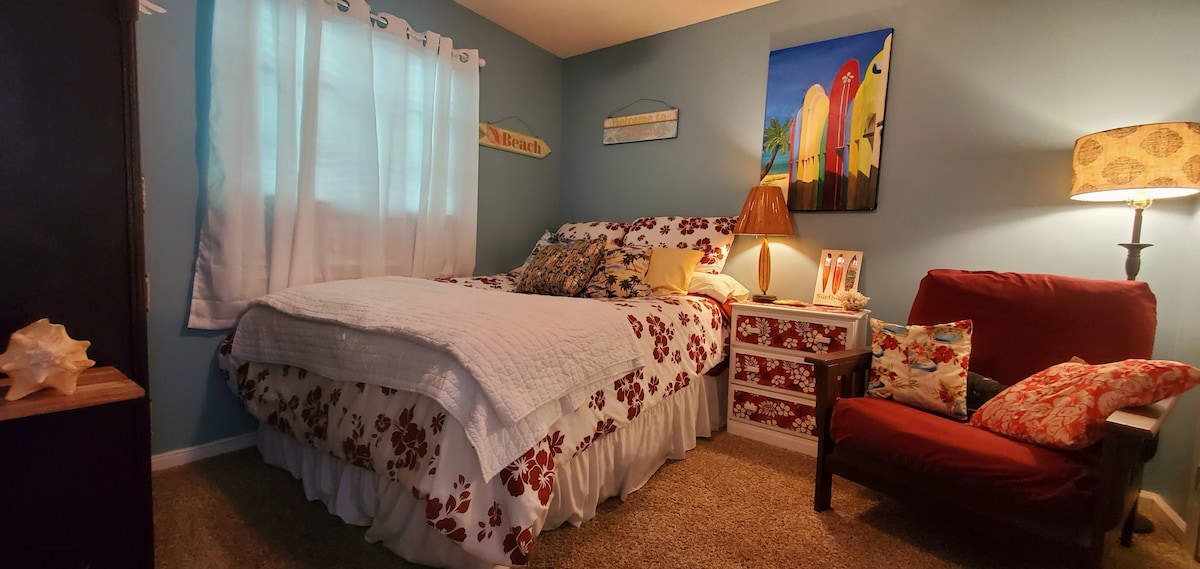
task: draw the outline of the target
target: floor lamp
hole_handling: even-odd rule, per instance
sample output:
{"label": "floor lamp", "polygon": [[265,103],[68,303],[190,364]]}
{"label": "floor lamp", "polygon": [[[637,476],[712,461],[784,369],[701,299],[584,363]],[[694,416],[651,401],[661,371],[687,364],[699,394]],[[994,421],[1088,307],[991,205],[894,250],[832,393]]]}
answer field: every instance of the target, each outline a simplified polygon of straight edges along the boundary
{"label": "floor lamp", "polygon": [[760,249],[758,269],[758,281],[761,294],[751,297],[754,302],[773,302],[777,297],[766,294],[770,283],[771,269],[770,253],[767,235],[790,235],[794,233],[789,210],[787,208],[781,188],[774,186],[757,186],[751,188],[734,229],[735,234],[761,235],[763,239]]}
{"label": "floor lamp", "polygon": [[1152,245],[1140,242],[1143,212],[1154,200],[1187,196],[1200,192],[1200,123],[1176,122],[1142,125],[1108,130],[1084,136],[1076,140],[1073,157],[1074,174],[1070,199],[1093,202],[1126,202],[1134,211],[1134,224],[1131,242],[1118,244],[1128,250],[1125,265],[1127,280],[1134,280],[1140,269],[1140,251]]}

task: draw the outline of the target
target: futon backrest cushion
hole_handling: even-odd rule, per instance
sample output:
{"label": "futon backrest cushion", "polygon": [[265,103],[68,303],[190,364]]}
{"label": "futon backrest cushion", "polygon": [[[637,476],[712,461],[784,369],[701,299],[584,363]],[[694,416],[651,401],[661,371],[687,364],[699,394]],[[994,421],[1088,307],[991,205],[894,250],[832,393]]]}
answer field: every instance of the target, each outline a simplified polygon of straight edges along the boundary
{"label": "futon backrest cushion", "polygon": [[1089,362],[1102,363],[1138,358],[1149,359],[1152,355],[1156,323],[1156,299],[1145,282],[1089,279],[1055,275],[938,269],[930,271],[922,280],[908,318],[909,324],[934,324],[969,318],[973,325],[970,370],[1010,385],[1048,367],[1078,356]]}

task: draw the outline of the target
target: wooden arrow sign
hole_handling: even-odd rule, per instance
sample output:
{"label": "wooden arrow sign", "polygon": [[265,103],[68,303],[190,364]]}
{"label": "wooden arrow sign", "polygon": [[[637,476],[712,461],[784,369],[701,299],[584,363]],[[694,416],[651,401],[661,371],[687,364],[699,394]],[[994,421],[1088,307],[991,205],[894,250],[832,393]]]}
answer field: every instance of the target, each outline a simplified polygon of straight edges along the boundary
{"label": "wooden arrow sign", "polygon": [[547,144],[542,139],[529,135],[512,131],[481,122],[479,123],[480,145],[541,159],[551,152]]}

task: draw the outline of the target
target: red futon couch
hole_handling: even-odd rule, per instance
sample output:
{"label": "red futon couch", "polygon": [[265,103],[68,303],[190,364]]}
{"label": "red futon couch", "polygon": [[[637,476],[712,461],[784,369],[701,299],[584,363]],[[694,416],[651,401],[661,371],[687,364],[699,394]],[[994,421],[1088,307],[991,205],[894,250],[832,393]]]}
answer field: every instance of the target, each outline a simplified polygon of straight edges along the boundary
{"label": "red futon couch", "polygon": [[[871,357],[870,351],[811,357],[817,377],[818,467],[814,505],[817,512],[830,508],[833,474],[899,497],[950,506],[956,514],[966,513],[1012,525],[1047,539],[1072,545],[1081,566],[1100,566],[1106,532],[1123,523],[1122,544],[1129,545],[1144,461],[1151,451],[1160,421],[1173,403],[1173,398],[1150,406],[1118,411],[1109,416],[1102,441],[1080,451],[1062,451],[1014,440],[968,424],[889,400],[863,396]],[[1076,356],[1094,364],[1151,356],[1156,324],[1156,299],[1144,282],[1095,280],[1051,275],[933,270],[922,281],[909,315],[909,324],[937,324],[970,318],[973,324],[969,370],[1008,385]]]}

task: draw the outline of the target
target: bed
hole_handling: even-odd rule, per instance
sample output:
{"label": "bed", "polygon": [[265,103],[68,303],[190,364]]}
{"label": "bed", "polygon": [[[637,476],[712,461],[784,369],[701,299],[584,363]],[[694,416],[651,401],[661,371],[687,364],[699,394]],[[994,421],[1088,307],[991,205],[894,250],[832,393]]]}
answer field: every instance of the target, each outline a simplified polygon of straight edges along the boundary
{"label": "bed", "polygon": [[611,260],[615,249],[662,248],[701,251],[694,272],[719,274],[732,239],[733,218],[659,217],[627,223],[574,223],[545,234],[524,266],[507,274],[431,281],[391,277],[311,285],[268,295],[244,312],[235,331],[221,344],[219,362],[231,387],[260,422],[257,445],[268,463],[287,469],[303,483],[307,497],[320,500],[345,522],[367,527],[366,540],[378,541],[410,562],[443,567],[521,566],[527,563],[539,532],[592,519],[600,502],[638,490],[667,459],[677,459],[720,425],[719,380],[728,351],[727,302],[740,291],[703,281],[691,294],[584,298],[514,294],[541,246],[554,241],[601,240]]}

